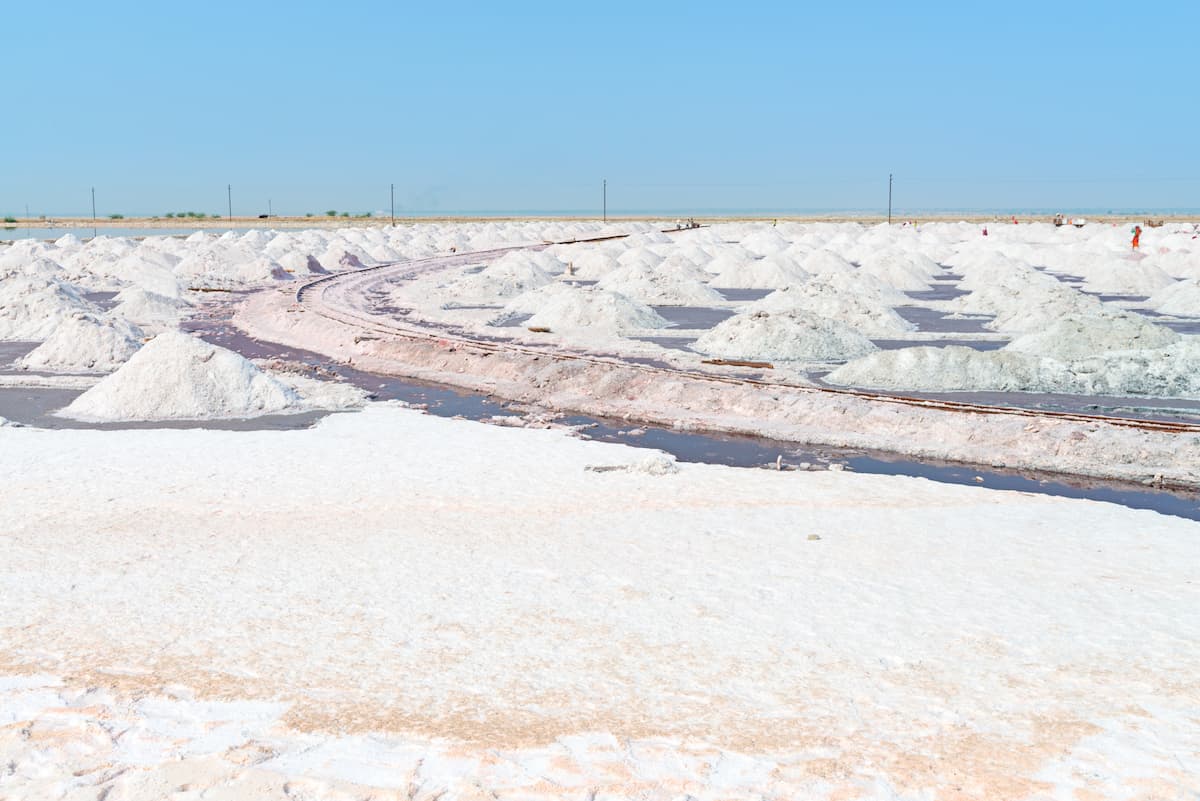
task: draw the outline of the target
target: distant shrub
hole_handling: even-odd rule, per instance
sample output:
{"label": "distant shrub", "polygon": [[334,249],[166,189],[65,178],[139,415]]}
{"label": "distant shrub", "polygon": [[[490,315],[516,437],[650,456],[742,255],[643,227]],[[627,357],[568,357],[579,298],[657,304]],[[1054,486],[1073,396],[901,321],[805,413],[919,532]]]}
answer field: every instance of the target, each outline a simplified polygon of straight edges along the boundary
{"label": "distant shrub", "polygon": [[372,212],[366,212],[359,215],[359,216],[363,218],[371,218],[372,216]]}
{"label": "distant shrub", "polygon": [[350,213],[348,212],[342,212],[340,217],[346,218],[350,217]]}
{"label": "distant shrub", "polygon": [[313,215],[312,213],[306,213],[305,216],[306,218],[310,218],[314,216]]}
{"label": "distant shrub", "polygon": [[338,213],[336,210],[327,210],[325,213],[326,216],[332,217],[336,217]]}
{"label": "distant shrub", "polygon": [[110,219],[115,220],[119,220],[124,219],[124,215],[120,214],[114,214],[116,213],[108,215]]}
{"label": "distant shrub", "polygon": [[13,223],[17,222],[16,218],[11,216],[5,216],[3,220],[6,223]]}
{"label": "distant shrub", "polygon": [[166,212],[165,217],[169,219],[174,218],[174,213],[167,213]]}

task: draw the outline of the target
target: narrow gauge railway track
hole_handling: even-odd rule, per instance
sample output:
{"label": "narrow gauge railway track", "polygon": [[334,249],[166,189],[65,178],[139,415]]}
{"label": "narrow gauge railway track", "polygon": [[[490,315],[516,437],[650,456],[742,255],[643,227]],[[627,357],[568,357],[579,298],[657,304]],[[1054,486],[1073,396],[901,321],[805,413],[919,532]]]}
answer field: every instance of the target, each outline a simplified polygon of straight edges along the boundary
{"label": "narrow gauge railway track", "polygon": [[872,402],[979,415],[1004,415],[1104,425],[1164,433],[1200,433],[1200,424],[1045,410],[878,393],[862,390],[824,387],[719,374],[662,365],[645,364],[612,356],[472,337],[453,329],[430,329],[355,309],[346,302],[355,289],[365,294],[367,287],[383,281],[405,280],[442,269],[490,260],[511,252],[522,250],[541,250],[553,244],[568,244],[620,239],[628,235],[614,235],[568,242],[510,246],[466,253],[459,253],[385,264],[324,276],[299,286],[295,294],[296,302],[306,309],[323,317],[379,335],[491,354],[502,353],[613,367],[704,382],[860,398]]}

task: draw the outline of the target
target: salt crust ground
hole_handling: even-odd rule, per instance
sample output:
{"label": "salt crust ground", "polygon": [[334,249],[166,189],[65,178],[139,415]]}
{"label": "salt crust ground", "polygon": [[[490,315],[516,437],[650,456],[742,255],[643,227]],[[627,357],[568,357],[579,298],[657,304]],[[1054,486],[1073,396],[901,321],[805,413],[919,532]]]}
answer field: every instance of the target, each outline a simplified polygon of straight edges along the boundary
{"label": "salt crust ground", "polygon": [[934,484],[915,479],[681,465],[679,471],[586,469],[639,463],[644,452],[570,439],[559,432],[503,429],[376,406],[305,431],[248,433],[160,430],[109,432],[0,428],[0,549],[0,798],[19,799],[367,798],[1191,798],[1200,790],[1200,586],[1195,579],[1200,530],[1194,523],[1103,504]]}

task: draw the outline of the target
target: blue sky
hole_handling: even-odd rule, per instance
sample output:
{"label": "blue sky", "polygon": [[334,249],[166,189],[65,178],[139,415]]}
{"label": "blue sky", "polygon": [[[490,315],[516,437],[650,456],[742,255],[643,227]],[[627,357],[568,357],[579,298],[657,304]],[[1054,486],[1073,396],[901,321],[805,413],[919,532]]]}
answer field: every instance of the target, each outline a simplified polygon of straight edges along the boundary
{"label": "blue sky", "polygon": [[95,186],[100,214],[225,210],[226,184],[233,184],[234,214],[285,213],[386,210],[389,183],[395,183],[398,210],[582,210],[599,208],[601,180],[608,178],[610,210],[805,209],[877,210],[886,206],[888,172],[896,174],[895,208],[1200,208],[1198,3],[1161,2],[1150,13],[1130,4],[964,3],[453,3],[340,2],[236,3],[218,0],[199,4],[106,2],[17,3],[5,9],[0,129],[0,213],[90,214],[89,188]]}

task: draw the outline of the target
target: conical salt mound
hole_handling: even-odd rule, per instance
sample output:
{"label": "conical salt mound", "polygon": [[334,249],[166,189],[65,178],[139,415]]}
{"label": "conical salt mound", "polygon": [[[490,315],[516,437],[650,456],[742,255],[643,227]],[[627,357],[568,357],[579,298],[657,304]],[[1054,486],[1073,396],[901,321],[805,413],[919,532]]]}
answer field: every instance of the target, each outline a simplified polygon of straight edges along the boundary
{"label": "conical salt mound", "polygon": [[301,404],[301,399],[295,391],[266,374],[240,355],[177,331],[159,334],[135,354],[118,370],[105,378],[59,413],[63,416],[91,421],[239,418],[286,411]]}
{"label": "conical salt mound", "polygon": [[100,317],[85,313],[79,313],[61,322],[47,340],[17,362],[22,368],[34,370],[108,372],[116,369],[130,358],[141,346],[142,331],[124,320]]}

